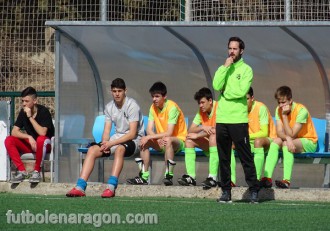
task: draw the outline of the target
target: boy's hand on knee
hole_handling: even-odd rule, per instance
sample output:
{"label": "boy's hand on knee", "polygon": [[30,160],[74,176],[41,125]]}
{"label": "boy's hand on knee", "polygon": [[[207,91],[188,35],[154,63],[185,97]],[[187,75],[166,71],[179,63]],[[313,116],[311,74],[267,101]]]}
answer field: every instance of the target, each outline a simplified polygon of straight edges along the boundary
{"label": "boy's hand on knee", "polygon": [[109,153],[110,152],[110,148],[111,148],[110,142],[102,142],[100,147],[101,151],[105,153]]}
{"label": "boy's hand on knee", "polygon": [[161,148],[165,146],[166,145],[164,139],[162,138],[163,139],[158,139],[157,142],[158,144]]}
{"label": "boy's hand on knee", "polygon": [[190,133],[187,135],[187,139],[191,139],[194,140],[198,138],[198,137],[197,133]]}

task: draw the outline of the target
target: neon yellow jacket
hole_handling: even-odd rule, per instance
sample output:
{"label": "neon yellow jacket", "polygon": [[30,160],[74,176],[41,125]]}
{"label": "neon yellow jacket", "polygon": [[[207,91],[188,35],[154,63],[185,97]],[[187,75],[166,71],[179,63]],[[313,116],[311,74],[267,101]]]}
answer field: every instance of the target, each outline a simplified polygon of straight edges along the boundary
{"label": "neon yellow jacket", "polygon": [[229,124],[244,123],[248,123],[248,111],[246,95],[251,85],[253,78],[253,72],[251,67],[245,63],[242,57],[240,60],[228,67],[220,66],[216,72],[213,81],[213,88],[218,91],[220,91],[219,100],[217,111],[216,123],[225,123]]}

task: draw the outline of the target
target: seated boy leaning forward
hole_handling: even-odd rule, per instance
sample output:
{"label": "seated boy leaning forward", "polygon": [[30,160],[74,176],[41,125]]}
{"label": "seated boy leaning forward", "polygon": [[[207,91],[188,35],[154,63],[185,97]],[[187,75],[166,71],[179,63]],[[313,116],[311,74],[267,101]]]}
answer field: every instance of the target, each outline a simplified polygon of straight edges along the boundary
{"label": "seated boy leaning forward", "polygon": [[[152,86],[149,91],[151,95],[153,103],[150,107],[147,130],[147,135],[142,138],[140,144],[140,152],[141,158],[136,158],[140,171],[140,175],[132,179],[128,179],[127,182],[131,184],[148,184],[149,176],[149,170],[148,172],[150,157],[150,153],[149,149],[150,147],[160,152],[164,153],[165,164],[166,168],[165,177],[163,182],[166,186],[173,185],[173,169],[176,164],[174,161],[174,154],[184,150],[184,144],[187,134],[187,128],[183,112],[174,101],[167,99],[167,89],[164,83],[160,82],[156,82]],[[155,127],[156,132],[153,131]]]}
{"label": "seated boy leaning forward", "polygon": [[[101,142],[92,146],[88,150],[87,155],[82,168],[79,179],[78,179],[75,187],[66,194],[67,197],[82,197],[86,195],[85,192],[87,185],[87,181],[93,169],[96,158],[107,156],[114,154],[114,159],[111,174],[109,178],[107,187],[100,197],[107,198],[115,197],[115,191],[118,184],[118,178],[122,170],[124,161],[124,157],[128,157],[138,153],[138,147],[140,139],[144,134],[143,117],[139,106],[135,100],[126,96],[127,89],[124,80],[118,77],[117,79],[113,80],[111,86],[111,92],[113,100],[107,104],[104,111],[105,119],[104,129]],[[112,123],[116,126],[116,133],[110,137],[110,134]]]}
{"label": "seated boy leaning forward", "polygon": [[265,152],[267,152],[273,139],[276,138],[276,131],[273,119],[266,105],[256,100],[255,101],[253,89],[251,86],[247,94],[248,112],[249,123],[248,121],[249,127],[249,134],[251,149],[251,151],[254,155],[254,161],[257,175],[257,179],[260,181],[265,158]]}
{"label": "seated boy leaning forward", "polygon": [[287,86],[282,86],[275,91],[275,98],[278,102],[278,106],[275,113],[277,138],[274,139],[270,146],[266,160],[264,173],[264,177],[261,182],[261,186],[270,188],[272,185],[272,175],[278,160],[279,150],[282,149],[283,155],[283,169],[284,171],[283,180],[276,180],[275,183],[278,188],[289,188],[294,160],[294,154],[308,152],[316,152],[318,137],[310,114],[305,106],[292,100],[292,90]]}
{"label": "seated boy leaning forward", "polygon": [[[216,144],[215,125],[217,102],[213,100],[213,96],[211,90],[205,87],[195,93],[194,98],[197,102],[199,106],[199,110],[196,115],[188,131],[188,134],[185,143],[185,164],[187,173],[177,180],[180,185],[187,186],[196,185],[196,154],[195,147],[201,148],[205,154],[205,155],[209,157],[209,174],[205,181],[202,182],[203,189],[209,189],[218,185],[217,180],[219,164],[219,158]],[[231,163],[232,174],[231,178],[235,181],[235,167],[236,163],[233,155],[231,161],[235,163]]]}
{"label": "seated boy leaning forward", "polygon": [[30,176],[27,172],[20,156],[21,153],[27,153],[36,152],[36,158],[34,170],[31,175],[29,180],[30,183],[38,183],[40,180],[40,173],[44,147],[47,153],[51,151],[50,139],[54,134],[54,127],[51,115],[49,111],[45,106],[38,104],[37,93],[35,89],[31,87],[28,87],[21,92],[22,107],[10,134],[5,140],[5,144],[8,154],[18,170],[17,175],[11,179],[10,183],[19,183]]}

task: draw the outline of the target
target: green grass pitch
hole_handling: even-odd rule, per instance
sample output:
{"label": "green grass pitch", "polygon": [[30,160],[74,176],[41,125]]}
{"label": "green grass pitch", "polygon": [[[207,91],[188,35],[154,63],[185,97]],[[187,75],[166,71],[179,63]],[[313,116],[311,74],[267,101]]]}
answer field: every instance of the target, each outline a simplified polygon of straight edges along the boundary
{"label": "green grass pitch", "polygon": [[[330,203],[318,202],[269,201],[265,201],[255,205],[240,201],[235,201],[231,204],[222,204],[210,199],[184,198],[143,198],[117,197],[110,199],[103,199],[98,197],[68,198],[64,196],[28,195],[5,193],[0,193],[0,230],[62,230],[155,230],[159,231],[166,230],[284,230],[329,230]],[[84,214],[80,223],[74,224],[75,220],[60,224],[58,220],[46,223],[39,217],[39,223],[29,224],[15,224],[11,219],[9,223],[6,214],[10,210],[16,215],[28,209],[30,214],[38,214],[45,215],[46,210],[51,214]],[[96,220],[90,220],[93,214],[111,214],[107,217],[114,220],[106,219],[103,224],[100,218]],[[120,223],[110,223],[116,221],[111,215],[120,215]],[[154,220],[149,220],[144,216],[152,213]],[[154,224],[143,224],[147,221]],[[130,215],[130,220],[125,219]],[[92,215],[85,217],[85,214]]]}

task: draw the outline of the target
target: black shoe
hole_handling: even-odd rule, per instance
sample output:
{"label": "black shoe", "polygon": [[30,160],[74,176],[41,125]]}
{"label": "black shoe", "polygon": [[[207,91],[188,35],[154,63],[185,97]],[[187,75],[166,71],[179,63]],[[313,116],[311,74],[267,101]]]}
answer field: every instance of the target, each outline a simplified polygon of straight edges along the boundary
{"label": "black shoe", "polygon": [[221,196],[218,200],[217,198],[217,202],[222,203],[232,203],[231,196],[231,191],[223,191]]}
{"label": "black shoe", "polygon": [[141,177],[138,176],[132,179],[127,179],[127,181],[126,179],[127,183],[134,185],[147,185],[148,183],[149,182]]}
{"label": "black shoe", "polygon": [[258,192],[256,191],[252,191],[251,194],[250,198],[250,202],[251,204],[255,204],[259,202],[258,196]]}
{"label": "black shoe", "polygon": [[209,178],[206,178],[206,180],[202,182],[203,189],[206,190],[211,189],[209,188],[215,187],[217,186],[217,182],[211,177],[207,177]]}
{"label": "black shoe", "polygon": [[178,179],[178,183],[183,186],[196,186],[196,182],[195,179],[190,176],[185,174],[186,175],[181,176],[183,177]]}
{"label": "black shoe", "polygon": [[166,174],[165,178],[163,180],[164,185],[167,186],[172,186],[173,184],[173,180],[172,182],[173,176],[172,175]]}

